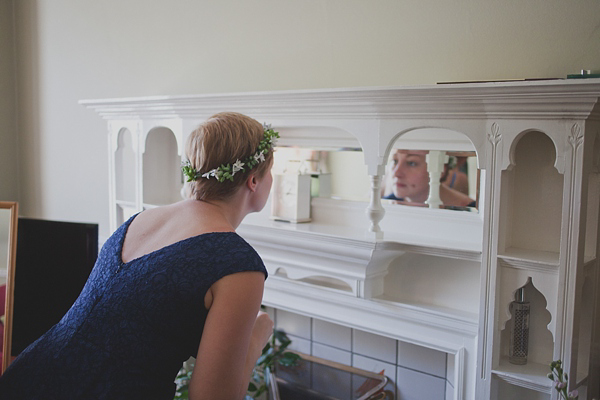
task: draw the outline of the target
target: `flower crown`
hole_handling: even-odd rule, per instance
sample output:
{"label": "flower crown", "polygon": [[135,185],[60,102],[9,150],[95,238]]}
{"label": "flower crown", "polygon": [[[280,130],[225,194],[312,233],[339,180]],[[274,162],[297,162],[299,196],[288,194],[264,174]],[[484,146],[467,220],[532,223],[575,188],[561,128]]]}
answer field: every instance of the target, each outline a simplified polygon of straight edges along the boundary
{"label": "flower crown", "polygon": [[191,164],[189,160],[182,162],[182,169],[183,173],[187,178],[187,182],[196,181],[201,177],[209,179],[214,176],[218,182],[223,182],[227,180],[233,181],[235,174],[239,171],[245,172],[245,167],[250,170],[261,162],[265,162],[265,156],[276,144],[277,139],[280,137],[278,132],[274,131],[271,126],[263,123],[264,137],[260,142],[256,152],[243,161],[237,159],[235,163],[231,164],[224,164],[203,174],[196,170]]}

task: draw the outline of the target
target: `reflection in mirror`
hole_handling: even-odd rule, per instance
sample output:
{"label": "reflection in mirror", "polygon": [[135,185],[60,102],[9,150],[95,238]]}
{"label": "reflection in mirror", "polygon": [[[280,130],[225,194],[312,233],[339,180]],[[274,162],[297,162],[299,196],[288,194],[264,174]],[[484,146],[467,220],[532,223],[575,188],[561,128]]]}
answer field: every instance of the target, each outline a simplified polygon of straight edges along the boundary
{"label": "reflection in mirror", "polygon": [[476,155],[475,151],[457,151],[425,150],[394,148],[390,153],[389,160],[386,166],[386,172],[382,187],[382,198],[389,200],[394,204],[473,211],[477,207],[478,189],[478,176]]}
{"label": "reflection in mirror", "polygon": [[345,148],[328,151],[306,148],[284,147],[277,147],[274,156],[274,163],[272,171],[274,174],[295,173],[304,173],[311,174],[311,196],[316,197],[325,197],[344,200],[368,202],[370,197],[370,184],[362,150],[353,148]]}
{"label": "reflection in mirror", "polygon": [[13,307],[14,281],[14,274],[16,254],[17,229],[18,213],[18,206],[16,202],[0,202],[0,309],[2,314],[0,317],[2,328],[0,332],[2,336],[2,373],[8,366],[11,359],[12,315]]}

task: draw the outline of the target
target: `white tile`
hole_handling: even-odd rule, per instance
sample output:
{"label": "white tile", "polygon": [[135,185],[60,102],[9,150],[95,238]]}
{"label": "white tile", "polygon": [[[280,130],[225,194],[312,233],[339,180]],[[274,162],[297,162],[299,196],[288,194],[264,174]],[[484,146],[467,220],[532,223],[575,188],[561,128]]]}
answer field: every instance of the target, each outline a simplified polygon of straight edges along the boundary
{"label": "white tile", "polygon": [[307,339],[302,338],[292,335],[287,334],[288,338],[293,342],[288,346],[288,349],[300,352],[309,355],[311,355],[311,341]]}
{"label": "white tile", "polygon": [[[395,397],[396,391],[396,387],[395,383],[396,379],[396,365],[390,364],[379,360],[373,359],[356,354],[353,354],[352,361],[352,366],[363,370],[378,374],[382,372],[389,379],[384,389],[392,392]],[[360,386],[365,382],[365,378],[353,374],[353,390],[355,394]]]}
{"label": "white tile", "polygon": [[329,346],[313,342],[312,347],[312,355],[326,360],[332,361],[346,365],[350,366],[352,361],[352,354],[348,351],[346,351]]}
{"label": "white tile", "polygon": [[281,310],[276,310],[276,328],[285,331],[289,336],[289,334],[306,339],[311,339],[311,318]]}
{"label": "white tile", "polygon": [[455,384],[455,355],[449,353],[447,356],[447,363],[446,378],[450,385],[454,386]]}
{"label": "white tile", "polygon": [[343,350],[352,351],[352,329],[344,326],[317,319],[313,319],[312,332],[312,341],[339,348]]}
{"label": "white tile", "polygon": [[445,400],[454,400],[454,389],[447,380],[446,383],[446,391]]}
{"label": "white tile", "polygon": [[441,378],[408,369],[401,367],[397,367],[397,378],[396,382],[397,388],[397,400],[445,400],[445,395],[446,381]]}
{"label": "white tile", "polygon": [[396,353],[397,341],[393,339],[358,330],[354,329],[353,332],[353,353],[355,353],[393,364],[396,362]]}
{"label": "white tile", "polygon": [[398,344],[398,356],[397,365],[406,367],[415,370],[423,372],[446,379],[446,359],[447,353],[400,341]]}

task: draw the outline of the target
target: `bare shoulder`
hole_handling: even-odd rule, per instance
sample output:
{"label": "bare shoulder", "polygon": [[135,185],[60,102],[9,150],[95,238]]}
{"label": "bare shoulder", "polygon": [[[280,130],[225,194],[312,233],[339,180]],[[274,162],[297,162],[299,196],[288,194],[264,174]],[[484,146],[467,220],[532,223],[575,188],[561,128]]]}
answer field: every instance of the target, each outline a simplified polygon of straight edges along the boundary
{"label": "bare shoulder", "polygon": [[182,240],[208,232],[227,231],[227,226],[221,222],[213,219],[208,211],[204,211],[202,207],[189,201],[183,201],[178,203],[146,210],[137,215],[128,228],[125,238],[122,254],[122,259],[126,262]]}

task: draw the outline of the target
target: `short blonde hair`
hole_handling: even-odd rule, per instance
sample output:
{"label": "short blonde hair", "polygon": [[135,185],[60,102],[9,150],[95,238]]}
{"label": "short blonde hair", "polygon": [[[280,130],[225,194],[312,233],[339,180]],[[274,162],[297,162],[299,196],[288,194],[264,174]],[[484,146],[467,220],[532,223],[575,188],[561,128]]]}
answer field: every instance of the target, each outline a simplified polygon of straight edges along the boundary
{"label": "short blonde hair", "polygon": [[[232,164],[238,160],[244,160],[256,153],[260,142],[264,137],[263,125],[251,118],[240,113],[224,112],[213,115],[190,134],[186,146],[186,156],[192,166],[201,175],[224,164]],[[200,177],[195,181],[187,183],[186,192],[190,198],[198,200],[222,200],[232,195],[244,184],[249,171],[245,167],[245,173],[239,172],[234,176],[234,181],[227,180],[220,182],[214,178],[209,179]],[[260,178],[264,176],[271,165],[273,154],[272,150],[265,155],[265,161],[258,164],[251,171]]]}

